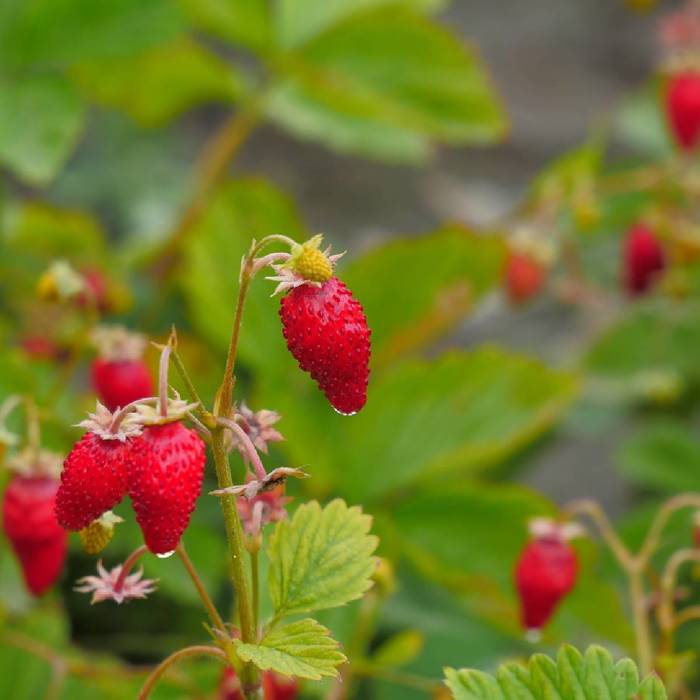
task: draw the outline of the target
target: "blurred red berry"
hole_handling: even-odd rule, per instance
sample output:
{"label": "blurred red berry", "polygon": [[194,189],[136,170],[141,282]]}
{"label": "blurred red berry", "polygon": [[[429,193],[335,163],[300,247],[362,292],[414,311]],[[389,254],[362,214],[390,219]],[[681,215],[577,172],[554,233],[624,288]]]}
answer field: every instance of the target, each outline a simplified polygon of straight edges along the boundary
{"label": "blurred red berry", "polygon": [[697,144],[700,133],[700,72],[692,70],[673,75],[669,78],[666,93],[666,108],[669,125],[675,139],[680,148],[686,151],[692,151]]}
{"label": "blurred red berry", "polygon": [[533,297],[542,289],[546,276],[546,271],[540,262],[533,257],[519,252],[509,252],[506,261],[503,275],[506,289],[510,301],[514,303],[522,303]]}
{"label": "blurred red berry", "polygon": [[624,241],[623,260],[623,279],[626,290],[632,295],[639,295],[649,290],[665,267],[665,256],[662,246],[652,230],[644,224],[637,224],[628,230]]}
{"label": "blurred red berry", "polygon": [[263,672],[262,683],[264,694],[264,700],[294,700],[298,697],[299,688],[297,680],[271,671]]}
{"label": "blurred red berry", "polygon": [[152,396],[154,392],[154,387],[150,371],[143,360],[120,360],[112,361],[97,358],[92,363],[92,379],[94,388],[100,400],[109,410],[114,411],[134,401]]}
{"label": "blurred red berry", "polygon": [[23,575],[28,589],[35,596],[41,595],[55,583],[61,574],[67,553],[67,532],[58,524],[54,511],[55,497],[60,482],[56,479],[44,476],[26,476],[16,473],[10,480],[3,497],[3,529],[20,563]]}
{"label": "blurred red berry", "polygon": [[103,313],[110,311],[109,284],[107,279],[102,271],[97,268],[88,268],[81,271],[83,280],[86,288],[78,295],[77,300],[78,305],[82,307],[88,307],[92,306],[99,311]]}
{"label": "blurred red berry", "polygon": [[515,571],[515,581],[521,604],[521,624],[526,630],[537,631],[546,625],[551,618],[560,602],[572,589],[576,583],[578,565],[575,553],[557,526],[553,522],[549,531],[539,534],[535,534],[525,547],[518,560]]}
{"label": "blurred red berry", "polygon": [[218,696],[219,700],[244,700],[244,696],[241,687],[240,681],[233,668],[227,667],[223,670],[219,685],[219,692]]}

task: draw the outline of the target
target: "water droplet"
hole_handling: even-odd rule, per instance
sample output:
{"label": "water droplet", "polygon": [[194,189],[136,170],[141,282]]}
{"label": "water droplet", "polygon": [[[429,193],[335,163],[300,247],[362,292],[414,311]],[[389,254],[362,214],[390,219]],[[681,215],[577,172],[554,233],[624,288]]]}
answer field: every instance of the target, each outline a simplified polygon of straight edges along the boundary
{"label": "water droplet", "polygon": [[339,408],[333,407],[333,410],[340,415],[345,416],[351,416],[356,415],[357,411],[346,412],[338,409]]}
{"label": "water droplet", "polygon": [[171,551],[163,553],[159,553],[155,555],[161,559],[166,559],[172,556],[175,552],[175,550],[171,550]]}
{"label": "water droplet", "polygon": [[541,639],[542,635],[540,629],[535,628],[531,628],[526,630],[524,637],[527,642],[534,644],[538,643]]}

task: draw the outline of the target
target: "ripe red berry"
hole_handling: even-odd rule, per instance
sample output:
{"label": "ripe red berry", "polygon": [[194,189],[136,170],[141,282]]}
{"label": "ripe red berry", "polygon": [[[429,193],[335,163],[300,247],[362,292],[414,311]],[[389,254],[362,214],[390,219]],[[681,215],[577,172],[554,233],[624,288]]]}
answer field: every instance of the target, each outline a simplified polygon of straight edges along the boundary
{"label": "ripe red berry", "polygon": [[201,490],[205,463],[205,445],[195,432],[178,422],[145,427],[137,448],[133,450],[128,473],[128,491],[147,546],[154,554],[172,553],[189,523],[191,514]]}
{"label": "ripe red berry", "polygon": [[76,531],[81,530],[119,503],[126,493],[128,468],[133,442],[141,440],[137,437],[127,440],[107,439],[93,432],[87,432],[75,445],[64,462],[60,485],[56,498],[56,515],[61,526],[69,530]]}
{"label": "ripe red berry", "polygon": [[262,683],[264,694],[264,700],[294,700],[298,697],[299,688],[296,679],[284,676],[271,671],[265,671],[262,677]]}
{"label": "ripe red berry", "polygon": [[67,534],[58,523],[54,511],[55,497],[59,482],[55,479],[43,476],[38,477],[15,474],[11,479],[5,491],[3,499],[3,529],[20,563],[27,587],[32,594],[39,596],[54,584],[60,575],[65,561],[67,549]]}
{"label": "ripe red berry", "polygon": [[503,275],[507,293],[511,302],[516,303],[524,302],[538,293],[542,287],[545,280],[545,270],[540,262],[533,257],[519,252],[510,252],[507,257]]}
{"label": "ripe red berry", "polygon": [[230,667],[225,667],[223,671],[219,684],[218,700],[244,700],[244,697],[240,681],[234,669]]}
{"label": "ripe red berry", "polygon": [[691,70],[679,73],[669,78],[666,94],[666,110],[670,128],[679,146],[686,151],[694,150],[700,136],[700,72]]}
{"label": "ripe red berry", "polygon": [[153,383],[149,369],[142,360],[120,360],[112,361],[97,358],[92,365],[92,379],[94,388],[100,400],[109,410],[114,411],[134,401],[152,396],[154,392]]}
{"label": "ripe red berry", "polygon": [[108,280],[100,269],[92,267],[82,270],[82,276],[85,288],[78,296],[76,300],[79,307],[93,307],[102,313],[110,311],[109,286]]}
{"label": "ripe red berry", "polygon": [[303,284],[292,289],[282,298],[280,312],[287,346],[303,371],[309,372],[334,408],[342,414],[352,414],[357,412],[365,405],[369,371],[370,345],[370,332],[362,307],[343,283],[334,276],[318,286],[311,284]]}
{"label": "ripe red berry", "polygon": [[526,545],[517,563],[515,571],[515,581],[521,604],[521,624],[527,630],[540,630],[550,620],[562,598],[572,590],[576,582],[578,565],[575,553],[557,526],[553,522],[550,531],[536,536]]}
{"label": "ripe red berry", "polygon": [[632,295],[639,295],[649,290],[659,275],[665,267],[665,255],[660,243],[651,229],[643,224],[637,224],[628,231],[624,241],[623,260],[623,277],[626,290]]}

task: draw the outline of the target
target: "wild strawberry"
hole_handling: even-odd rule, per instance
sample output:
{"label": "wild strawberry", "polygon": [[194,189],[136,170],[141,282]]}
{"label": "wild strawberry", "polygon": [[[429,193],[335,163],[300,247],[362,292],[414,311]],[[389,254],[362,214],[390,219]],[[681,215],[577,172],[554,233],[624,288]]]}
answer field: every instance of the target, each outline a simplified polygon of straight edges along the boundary
{"label": "wild strawberry", "polygon": [[629,294],[636,296],[642,294],[650,289],[666,265],[665,255],[660,243],[651,229],[644,224],[638,224],[629,229],[624,240],[623,261],[623,277],[625,287]]}
{"label": "wild strawberry", "polygon": [[669,78],[666,93],[666,111],[670,128],[680,148],[686,151],[692,151],[697,144],[700,136],[700,71],[690,70],[678,73]]}
{"label": "wild strawberry", "polygon": [[91,267],[82,270],[83,283],[84,287],[83,291],[77,296],[76,301],[79,307],[93,307],[103,313],[109,311],[111,306],[109,295],[109,283],[103,272],[97,268]]}
{"label": "wild strawberry", "polygon": [[244,700],[244,697],[240,681],[234,669],[230,667],[225,667],[220,678],[218,696],[219,700]]}
{"label": "wild strawberry", "polygon": [[309,372],[335,409],[342,414],[354,414],[364,406],[369,375],[370,334],[363,308],[343,283],[333,275],[333,267],[340,255],[329,255],[329,250],[320,251],[322,236],[318,235],[302,244],[295,244],[287,261],[281,265],[274,265],[277,276],[268,278],[279,282],[276,292],[289,291],[281,302],[280,315],[288,348],[303,370]]}
{"label": "wild strawberry", "polygon": [[127,492],[128,467],[134,442],[140,440],[141,426],[129,419],[124,420],[116,432],[112,431],[113,416],[105,407],[98,404],[97,412],[80,425],[89,429],[75,445],[65,460],[61,478],[61,484],[56,497],[56,515],[61,526],[68,530],[79,531],[85,528],[119,503]]}
{"label": "wild strawberry", "polygon": [[54,511],[55,498],[59,483],[55,475],[55,464],[59,464],[54,455],[44,452],[37,455],[28,451],[19,455],[10,466],[19,471],[12,476],[3,496],[3,510],[2,519],[3,529],[19,561],[27,587],[32,594],[39,596],[54,584],[61,574],[67,553],[67,534],[58,523]]}
{"label": "wild strawberry", "polygon": [[509,299],[513,303],[519,303],[524,302],[537,294],[542,287],[547,273],[539,261],[527,255],[515,252],[510,252],[507,257],[504,272],[504,280]]}
{"label": "wild strawberry", "polygon": [[202,485],[205,462],[205,445],[195,432],[188,429],[180,422],[169,422],[161,425],[149,425],[145,427],[137,449],[133,451],[128,474],[128,491],[147,546],[153,553],[164,554],[172,552],[176,547],[188,524]]}
{"label": "wild strawberry", "polygon": [[293,700],[298,696],[299,688],[296,679],[284,676],[271,671],[265,671],[262,677],[262,683],[264,694],[264,700]]}
{"label": "wild strawberry", "polygon": [[95,343],[98,347],[99,357],[94,360],[92,366],[92,379],[94,388],[100,400],[111,412],[134,401],[154,395],[154,387],[150,372],[143,360],[146,339],[137,334],[132,334],[120,327],[98,329],[94,336]]}
{"label": "wild strawberry", "polygon": [[521,622],[524,628],[530,632],[536,632],[546,625],[554,613],[559,603],[572,589],[576,583],[578,565],[575,553],[567,541],[570,529],[545,519],[534,519],[530,526],[532,538],[521,554],[515,569],[515,581],[521,604]]}

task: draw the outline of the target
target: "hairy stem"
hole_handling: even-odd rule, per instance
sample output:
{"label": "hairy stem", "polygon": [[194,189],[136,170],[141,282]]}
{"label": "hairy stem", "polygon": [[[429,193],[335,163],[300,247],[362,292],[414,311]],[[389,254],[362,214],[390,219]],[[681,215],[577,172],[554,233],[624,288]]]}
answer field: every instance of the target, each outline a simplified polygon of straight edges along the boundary
{"label": "hairy stem", "polygon": [[226,428],[232,431],[240,441],[246,452],[248,459],[252,464],[258,479],[263,481],[266,477],[267,473],[255,446],[243,428],[235,422],[235,420],[224,418],[219,418],[218,422]]}
{"label": "hairy stem", "polygon": [[201,656],[211,656],[224,663],[228,662],[224,652],[220,648],[209,646],[202,645],[187,647],[172,654],[157,666],[144,683],[137,700],[147,700],[156,685],[165,672],[172,666],[185,659]]}
{"label": "hairy stem", "polygon": [[641,675],[645,676],[653,670],[653,654],[650,628],[643,582],[643,573],[636,569],[628,572],[630,597],[633,613],[638,660]]}
{"label": "hairy stem", "polygon": [[667,563],[662,575],[660,585],[660,597],[657,617],[661,633],[661,646],[664,653],[669,654],[673,652],[673,635],[679,624],[693,618],[695,613],[691,607],[683,611],[684,617],[676,616],[674,606],[674,597],[679,571],[684,564],[691,562],[700,562],[700,551],[692,549],[683,549],[674,553]]}

